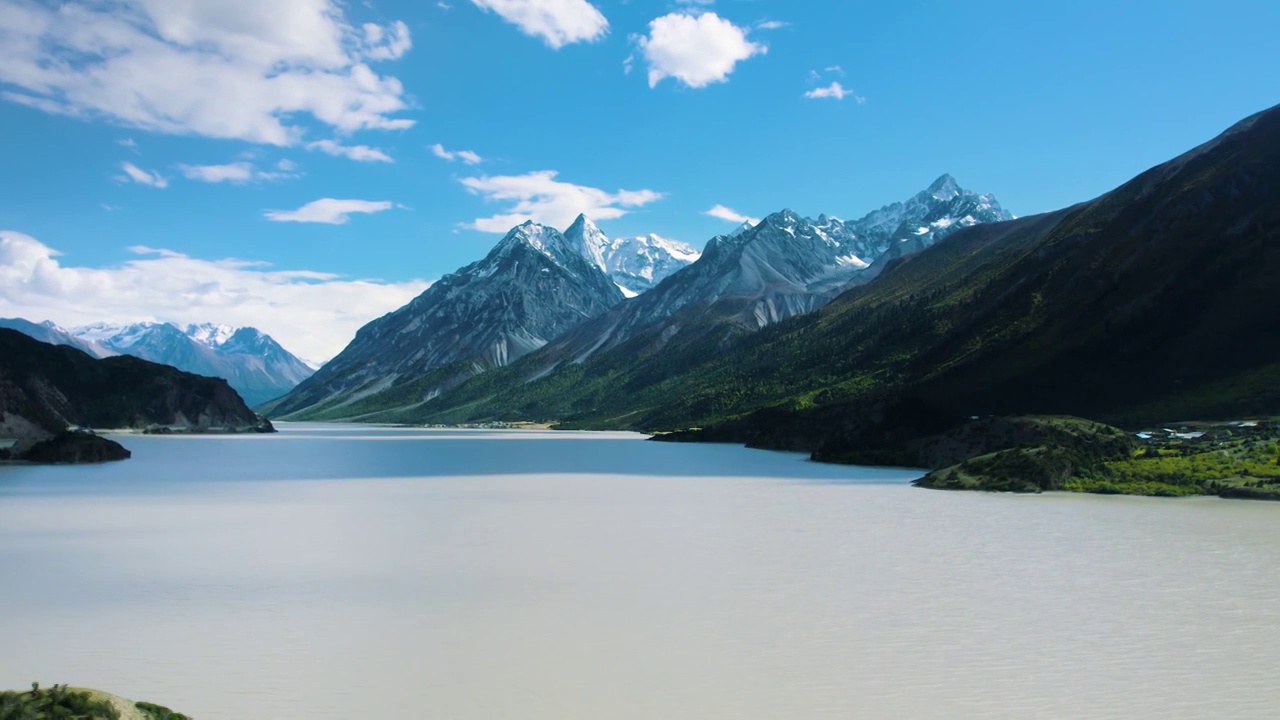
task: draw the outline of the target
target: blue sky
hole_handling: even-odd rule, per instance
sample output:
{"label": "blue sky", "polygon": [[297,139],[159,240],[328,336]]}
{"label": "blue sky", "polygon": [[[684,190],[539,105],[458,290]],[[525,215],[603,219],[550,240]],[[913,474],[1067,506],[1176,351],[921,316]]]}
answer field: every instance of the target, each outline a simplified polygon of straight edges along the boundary
{"label": "blue sky", "polygon": [[335,354],[360,324],[407,301],[430,280],[482,256],[506,227],[527,216],[557,224],[585,210],[611,235],[660,234],[699,246],[734,223],[706,213],[718,205],[755,218],[782,208],[852,217],[919,191],[945,171],[1024,216],[1095,196],[1280,100],[1280,46],[1265,30],[1280,26],[1280,3],[1242,0],[1035,3],[993,0],[865,2],[754,0],[449,0],[445,3],[402,0],[106,0],[101,2],[0,0],[0,149],[9,172],[0,201],[0,314],[76,323],[149,319],[257,324],[314,360]]}

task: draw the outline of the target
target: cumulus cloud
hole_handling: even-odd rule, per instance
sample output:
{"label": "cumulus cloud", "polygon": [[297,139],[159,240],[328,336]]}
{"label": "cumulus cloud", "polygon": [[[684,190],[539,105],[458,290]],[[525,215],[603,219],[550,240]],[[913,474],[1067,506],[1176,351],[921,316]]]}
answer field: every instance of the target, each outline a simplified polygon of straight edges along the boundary
{"label": "cumulus cloud", "polygon": [[828,86],[816,88],[805,93],[805,97],[811,99],[824,99],[829,98],[838,100],[842,100],[846,97],[853,97],[860,104],[865,102],[865,99],[854,95],[853,91],[846,88],[839,82],[833,82]]}
{"label": "cumulus cloud", "polygon": [[351,214],[373,214],[391,209],[393,205],[388,201],[372,201],[353,199],[345,199],[323,198],[309,203],[295,210],[272,210],[264,211],[264,216],[269,220],[276,222],[314,223],[340,225],[349,222]]}
{"label": "cumulus cloud", "polygon": [[129,181],[151,187],[162,189],[168,187],[168,180],[156,172],[152,172],[146,171],[129,162],[122,162],[120,166],[124,174],[116,178],[122,181]]}
{"label": "cumulus cloud", "polygon": [[730,208],[718,204],[709,210],[704,212],[705,215],[731,222],[736,224],[749,223],[756,226],[760,221],[760,219],[747,216],[739,213]]}
{"label": "cumulus cloud", "polygon": [[53,113],[87,118],[104,117],[121,124],[158,132],[233,139],[283,146],[301,143],[303,115],[340,132],[410,127],[413,121],[393,116],[407,107],[399,79],[374,72],[369,63],[400,58],[412,45],[405,24],[353,26],[345,17],[346,3],[335,0],[73,0],[53,4],[34,0],[0,0],[0,56],[0,85],[7,86],[0,97]]}
{"label": "cumulus cloud", "polygon": [[167,250],[138,246],[130,249],[138,257],[122,264],[99,268],[62,265],[58,252],[26,234],[0,230],[0,316],[16,316],[38,321],[48,319],[68,327],[99,322],[171,321],[180,324],[211,322],[254,326],[272,335],[290,350],[312,361],[325,361],[341,350],[363,324],[405,304],[430,284],[420,279],[397,283],[355,279],[305,270],[278,270],[265,264],[232,259],[206,260]]}
{"label": "cumulus cloud", "polygon": [[595,6],[585,0],[470,0],[474,5],[486,11],[494,12],[508,22],[516,26],[527,35],[541,38],[551,48],[558,49],[568,44],[596,41],[604,37],[609,27],[608,21]]}
{"label": "cumulus cloud", "polygon": [[511,206],[500,213],[465,224],[466,228],[493,233],[505,233],[513,227],[529,220],[563,229],[569,226],[578,214],[585,214],[597,220],[607,220],[621,217],[636,209],[659,200],[665,195],[651,190],[621,190],[610,192],[601,189],[573,184],[557,180],[557,171],[534,171],[525,175],[463,178],[460,182],[471,192],[482,197],[487,201],[505,203]]}
{"label": "cumulus cloud", "polygon": [[366,145],[347,146],[333,140],[326,139],[310,143],[306,146],[308,150],[318,151],[335,156],[342,157],[361,162],[378,162],[393,163],[393,159],[383,151]]}
{"label": "cumulus cloud", "polygon": [[288,160],[280,162],[277,166],[278,171],[268,171],[257,168],[252,162],[242,161],[218,165],[192,165],[180,164],[179,168],[187,179],[209,183],[226,183],[238,184],[272,181],[294,176],[289,173],[295,167]]}
{"label": "cumulus cloud", "polygon": [[465,150],[449,151],[442,145],[437,143],[430,146],[429,148],[436,157],[452,162],[458,160],[470,165],[476,165],[483,162],[483,158],[473,151]]}
{"label": "cumulus cloud", "polygon": [[690,14],[672,13],[651,21],[648,35],[639,37],[635,40],[648,67],[648,82],[654,88],[661,80],[670,77],[692,88],[701,88],[714,83],[726,82],[738,63],[758,54],[768,53],[765,45],[752,42],[746,37],[748,31],[711,12],[705,12],[696,17]]}

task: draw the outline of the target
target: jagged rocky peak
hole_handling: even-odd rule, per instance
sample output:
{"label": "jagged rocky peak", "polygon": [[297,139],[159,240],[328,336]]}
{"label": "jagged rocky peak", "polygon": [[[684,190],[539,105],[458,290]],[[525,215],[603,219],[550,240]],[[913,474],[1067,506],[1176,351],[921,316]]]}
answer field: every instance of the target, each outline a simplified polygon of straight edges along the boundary
{"label": "jagged rocky peak", "polygon": [[584,214],[579,214],[572,224],[562,233],[569,245],[575,248],[585,258],[602,270],[607,272],[606,252],[610,241],[594,222]]}
{"label": "jagged rocky peak", "polygon": [[200,324],[190,324],[186,326],[185,331],[186,335],[203,344],[213,347],[221,346],[241,329],[223,324],[204,323]]}
{"label": "jagged rocky peak", "polygon": [[532,248],[561,265],[567,258],[582,258],[581,253],[555,228],[529,220],[512,229],[495,247],[494,254],[501,254],[520,246]]}
{"label": "jagged rocky peak", "polygon": [[937,200],[945,202],[949,201],[960,195],[963,191],[954,177],[949,174],[944,174],[928,187],[926,191],[930,196]]}
{"label": "jagged rocky peak", "polygon": [[607,274],[627,297],[633,297],[651,289],[667,277],[698,259],[701,255],[698,251],[682,242],[653,234],[635,237],[610,239],[592,220],[584,215],[579,215],[563,234],[567,244],[588,261]]}

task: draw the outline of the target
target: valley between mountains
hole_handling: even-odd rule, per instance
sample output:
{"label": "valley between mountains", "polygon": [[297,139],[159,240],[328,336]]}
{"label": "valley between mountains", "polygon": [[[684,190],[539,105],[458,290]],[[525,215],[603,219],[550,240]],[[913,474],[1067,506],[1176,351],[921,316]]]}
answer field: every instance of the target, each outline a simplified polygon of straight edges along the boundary
{"label": "valley between mountains", "polygon": [[[253,328],[152,324],[65,329],[13,319],[2,323],[42,341],[66,345],[110,363],[123,353],[224,380],[259,412],[272,419],[417,424],[544,423],[563,428],[636,430],[670,441],[714,441],[807,452],[820,461],[929,467],[924,487],[1040,492],[1046,490],[1280,498],[1280,367],[1280,321],[1273,309],[1280,267],[1280,107],[1243,120],[1219,136],[1097,198],[1054,212],[1017,219],[991,195],[968,190],[946,174],[919,193],[853,220],[780,211],[708,241],[702,250],[654,235],[612,240],[585,215],[563,230],[530,222],[515,227],[483,258],[442,278],[407,305],[367,324],[338,356],[315,371]],[[32,416],[64,417],[39,406],[44,394],[17,383]]]}
{"label": "valley between mountains", "polygon": [[[1271,307],[1280,274],[1280,109],[1273,108],[1238,123],[1220,136],[1092,200],[1051,213],[1015,219],[992,196],[966,190],[946,175],[914,197],[851,221],[805,218],[785,210],[709,242],[700,256],[626,300],[605,256],[610,241],[585,217],[562,232],[529,223],[513,229],[486,258],[443,279],[408,306],[366,326],[340,356],[263,411],[276,418],[407,423],[551,422],[568,428],[625,429],[667,434],[665,439],[736,442],[812,453],[819,460],[934,467],[926,486],[965,488],[1275,496],[1280,437],[1271,423],[1252,423],[1248,433],[1205,431],[1232,444],[1151,443],[1133,433],[1147,426],[1271,417],[1280,405],[1280,322]],[[1215,452],[1230,460],[1208,470],[1202,455]]]}

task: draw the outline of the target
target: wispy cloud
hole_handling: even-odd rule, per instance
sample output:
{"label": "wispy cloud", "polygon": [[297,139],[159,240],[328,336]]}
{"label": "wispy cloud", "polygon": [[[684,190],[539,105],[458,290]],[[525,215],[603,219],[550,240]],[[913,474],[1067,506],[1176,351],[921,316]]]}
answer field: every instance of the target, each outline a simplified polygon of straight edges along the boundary
{"label": "wispy cloud", "polygon": [[144,170],[129,162],[121,162],[120,167],[124,174],[117,176],[117,179],[124,182],[131,182],[160,189],[168,188],[168,180],[157,172],[151,172]]}
{"label": "wispy cloud", "polygon": [[469,165],[476,165],[483,162],[483,158],[476,153],[470,150],[461,150],[451,151],[446,149],[442,144],[437,143],[429,146],[430,151],[437,157],[451,162],[456,161],[461,161]]}
{"label": "wispy cloud", "polygon": [[89,118],[104,117],[123,125],[167,133],[233,139],[284,146],[300,143],[306,118],[341,132],[411,127],[413,121],[395,115],[408,108],[400,81],[377,73],[370,64],[402,57],[412,45],[405,23],[352,25],[346,18],[346,3],[336,0],[255,0],[251,2],[208,2],[152,0],[47,3],[28,0],[3,0],[4,29],[0,34],[0,82],[10,87],[0,97],[53,113]]}
{"label": "wispy cloud", "polygon": [[472,4],[486,11],[494,12],[508,22],[516,26],[527,35],[541,38],[550,48],[557,49],[569,44],[595,41],[604,37],[609,27],[608,19],[592,4],[584,0],[471,0]]}
{"label": "wispy cloud", "polygon": [[765,20],[757,23],[755,27],[764,30],[775,30],[785,28],[790,26],[790,23],[784,21],[770,20]]}
{"label": "wispy cloud", "polygon": [[[697,16],[681,13],[672,13],[650,21],[649,35],[633,38],[648,66],[648,80],[651,88],[666,78],[672,78],[692,88],[702,88],[714,83],[726,82],[738,63],[754,56],[767,53],[766,45],[749,41],[746,30],[712,12],[705,12]],[[626,66],[630,70],[630,59]]]}
{"label": "wispy cloud", "polygon": [[224,182],[236,184],[273,181],[292,177],[293,164],[287,161],[281,161],[277,171],[268,171],[260,169],[249,161],[240,161],[226,164],[204,165],[194,165],[180,164],[179,168],[187,179],[210,183],[220,183]]}
{"label": "wispy cloud", "polygon": [[[850,89],[837,80],[833,80],[829,84],[816,87],[804,93],[804,98],[815,99],[834,99],[839,101],[851,96],[859,105],[866,102],[865,98],[858,96]],[[808,80],[810,84],[818,85],[833,76],[844,77],[846,73],[840,64],[832,64],[824,68],[821,72],[812,69],[809,73]]]}
{"label": "wispy cloud", "polygon": [[47,319],[69,326],[100,322],[172,321],[180,324],[210,322],[255,326],[271,335],[292,351],[310,360],[323,361],[338,353],[363,324],[406,303],[430,285],[424,280],[389,282],[355,279],[318,271],[276,269],[266,264],[233,259],[202,260],[178,252],[139,245],[129,249],[138,257],[118,265],[94,268],[62,265],[58,252],[26,234],[0,230],[0,316],[18,316],[37,321]]}
{"label": "wispy cloud", "polygon": [[723,205],[718,204],[702,214],[737,224],[748,223],[755,225],[761,221],[757,218],[750,217],[737,212]]}
{"label": "wispy cloud", "polygon": [[333,140],[325,139],[309,143],[306,147],[310,150],[317,151],[333,156],[342,157],[361,162],[374,162],[393,163],[393,159],[382,150],[365,145],[347,146]]}
{"label": "wispy cloud", "polygon": [[372,201],[353,199],[345,199],[323,198],[306,204],[295,210],[264,210],[264,217],[274,222],[289,222],[339,225],[348,223],[352,214],[372,214],[390,210],[394,204],[388,201]]}
{"label": "wispy cloud", "polygon": [[846,88],[839,82],[833,82],[828,86],[815,88],[805,93],[804,96],[810,99],[824,99],[829,98],[838,100],[842,100],[848,97],[852,97],[860,104],[866,103],[864,98],[855,95],[852,90]]}
{"label": "wispy cloud", "polygon": [[460,182],[471,192],[489,201],[509,205],[501,212],[463,225],[468,228],[490,233],[504,233],[516,225],[528,220],[564,229],[581,213],[598,220],[607,220],[621,217],[634,210],[662,199],[663,193],[650,190],[621,190],[610,192],[597,188],[569,183],[557,180],[558,172],[547,170],[512,176],[487,176],[463,178]]}

